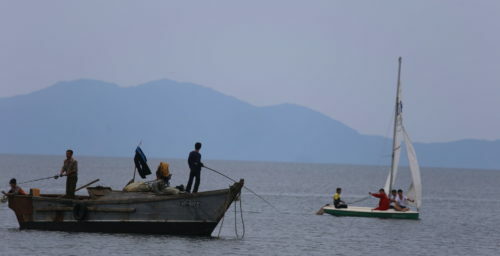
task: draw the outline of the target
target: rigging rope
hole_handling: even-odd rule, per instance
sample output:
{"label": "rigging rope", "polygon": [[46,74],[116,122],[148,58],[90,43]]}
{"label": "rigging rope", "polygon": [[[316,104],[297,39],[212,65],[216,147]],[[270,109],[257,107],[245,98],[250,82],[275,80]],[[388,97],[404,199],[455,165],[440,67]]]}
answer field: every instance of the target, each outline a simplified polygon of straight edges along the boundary
{"label": "rigging rope", "polygon": [[372,197],[371,196],[368,196],[364,197],[358,200],[350,202],[347,202],[348,205],[357,203],[363,201],[364,201],[368,199]]}

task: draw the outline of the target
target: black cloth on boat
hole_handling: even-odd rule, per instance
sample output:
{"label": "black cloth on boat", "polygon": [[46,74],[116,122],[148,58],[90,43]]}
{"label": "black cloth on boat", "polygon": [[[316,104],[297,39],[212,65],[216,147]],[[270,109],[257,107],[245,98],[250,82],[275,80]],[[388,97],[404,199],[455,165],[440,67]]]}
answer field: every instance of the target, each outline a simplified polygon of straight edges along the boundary
{"label": "black cloth on boat", "polygon": [[137,147],[135,152],[134,162],[140,176],[144,179],[146,178],[146,176],[151,174],[151,171],[148,165],[147,164],[147,159],[140,147]]}
{"label": "black cloth on boat", "polygon": [[347,204],[346,204],[342,201],[343,202],[334,203],[334,207],[338,209],[341,208],[348,208]]}

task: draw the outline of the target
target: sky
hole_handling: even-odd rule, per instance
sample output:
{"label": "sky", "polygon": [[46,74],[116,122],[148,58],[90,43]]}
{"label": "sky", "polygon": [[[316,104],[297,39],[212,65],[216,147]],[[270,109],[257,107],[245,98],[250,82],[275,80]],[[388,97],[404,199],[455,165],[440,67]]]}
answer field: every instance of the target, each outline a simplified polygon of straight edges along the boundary
{"label": "sky", "polygon": [[397,57],[403,57],[402,78],[405,125],[413,140],[419,142],[443,142],[470,138],[491,140],[500,139],[500,28],[500,1],[423,0],[419,1],[291,1],[236,1],[232,0],[194,1],[92,1],[0,1],[0,97],[10,97],[43,89],[57,82],[85,78],[102,80],[124,86],[132,86],[164,78],[203,85],[258,106],[292,103],[308,107],[338,120],[362,133],[390,137],[397,79]]}

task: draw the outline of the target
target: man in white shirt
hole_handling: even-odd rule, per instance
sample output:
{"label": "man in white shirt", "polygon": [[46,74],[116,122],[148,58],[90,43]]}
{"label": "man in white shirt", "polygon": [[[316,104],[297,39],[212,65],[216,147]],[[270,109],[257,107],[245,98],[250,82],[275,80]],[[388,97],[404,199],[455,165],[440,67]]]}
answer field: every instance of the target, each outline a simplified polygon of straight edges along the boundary
{"label": "man in white shirt", "polygon": [[405,196],[404,197],[403,193],[402,189],[397,190],[396,203],[399,207],[401,212],[402,211],[405,212],[409,210],[409,209],[407,206],[407,201],[414,202],[413,200],[409,199]]}

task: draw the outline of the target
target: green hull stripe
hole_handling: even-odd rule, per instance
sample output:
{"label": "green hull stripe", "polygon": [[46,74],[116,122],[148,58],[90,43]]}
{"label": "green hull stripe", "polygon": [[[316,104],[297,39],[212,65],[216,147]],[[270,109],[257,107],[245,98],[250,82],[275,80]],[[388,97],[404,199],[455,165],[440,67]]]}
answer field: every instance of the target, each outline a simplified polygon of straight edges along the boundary
{"label": "green hull stripe", "polygon": [[364,217],[389,218],[398,219],[415,219],[415,220],[419,218],[419,213],[402,213],[380,212],[362,212],[354,211],[338,210],[325,209],[324,211],[329,214],[336,216],[343,216]]}

